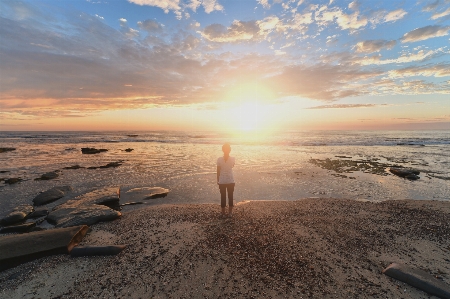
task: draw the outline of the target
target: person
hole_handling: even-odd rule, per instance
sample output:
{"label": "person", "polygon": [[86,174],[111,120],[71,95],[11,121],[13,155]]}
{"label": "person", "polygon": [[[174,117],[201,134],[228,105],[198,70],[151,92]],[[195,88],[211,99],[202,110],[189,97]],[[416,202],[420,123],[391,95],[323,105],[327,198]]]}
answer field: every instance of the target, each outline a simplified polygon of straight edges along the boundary
{"label": "person", "polygon": [[223,156],[217,159],[217,184],[218,184],[221,197],[221,216],[224,217],[226,216],[225,209],[226,211],[226,196],[228,192],[228,217],[232,217],[233,203],[233,196],[235,184],[233,173],[233,168],[235,164],[235,158],[230,156],[231,148],[230,144],[226,143],[222,146]]}

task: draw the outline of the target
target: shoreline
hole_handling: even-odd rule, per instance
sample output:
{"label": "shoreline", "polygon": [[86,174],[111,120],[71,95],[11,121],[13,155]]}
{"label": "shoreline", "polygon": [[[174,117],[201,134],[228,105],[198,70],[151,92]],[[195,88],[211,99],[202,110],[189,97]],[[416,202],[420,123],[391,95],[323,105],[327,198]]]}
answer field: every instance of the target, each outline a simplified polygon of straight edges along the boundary
{"label": "shoreline", "polygon": [[363,297],[380,298],[392,297],[407,298],[424,298],[426,293],[381,274],[382,270],[392,262],[402,263],[425,270],[450,285],[450,204],[444,201],[428,200],[394,200],[379,202],[364,202],[348,199],[306,198],[293,201],[271,200],[242,201],[237,205],[233,219],[219,219],[219,204],[165,204],[124,212],[122,217],[114,221],[95,224],[80,245],[128,244],[127,248],[117,256],[72,258],[67,255],[57,255],[40,259],[0,272],[1,298],[33,298],[62,296],[66,298],[92,297],[171,298],[235,297],[256,298],[359,298]]}

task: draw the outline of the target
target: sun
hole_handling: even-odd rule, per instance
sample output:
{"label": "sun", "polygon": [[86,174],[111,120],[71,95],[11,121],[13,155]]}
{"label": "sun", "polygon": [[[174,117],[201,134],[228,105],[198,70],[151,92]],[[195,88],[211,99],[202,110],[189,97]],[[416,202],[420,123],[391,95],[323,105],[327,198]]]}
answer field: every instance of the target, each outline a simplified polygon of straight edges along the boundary
{"label": "sun", "polygon": [[245,132],[249,132],[258,130],[260,128],[259,124],[261,115],[261,109],[255,100],[249,102],[245,102],[240,105],[238,109],[239,121],[239,129]]}

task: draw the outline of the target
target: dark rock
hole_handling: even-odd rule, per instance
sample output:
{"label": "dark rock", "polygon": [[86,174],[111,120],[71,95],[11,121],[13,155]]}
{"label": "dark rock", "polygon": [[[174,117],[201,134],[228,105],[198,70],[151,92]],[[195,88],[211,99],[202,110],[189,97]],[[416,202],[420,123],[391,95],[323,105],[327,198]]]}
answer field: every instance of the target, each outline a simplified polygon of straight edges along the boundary
{"label": "dark rock", "polygon": [[126,245],[107,245],[103,246],[79,246],[75,247],[71,250],[70,254],[72,257],[93,256],[115,255],[119,253],[124,249],[126,248]]}
{"label": "dark rock", "polygon": [[16,148],[0,148],[0,153],[2,153],[16,150]]}
{"label": "dark rock", "polygon": [[7,178],[9,179],[6,179],[3,181],[7,184],[15,184],[23,180],[20,178]]}
{"label": "dark rock", "polygon": [[77,169],[84,168],[86,167],[82,167],[79,165],[75,165],[66,167],[62,168],[64,169]]}
{"label": "dark rock", "polygon": [[54,208],[47,217],[48,221],[55,224],[58,227],[66,227],[83,224],[90,225],[102,221],[106,221],[113,220],[121,216],[121,213],[105,206],[119,202],[119,188],[115,187],[109,187],[84,194],[80,196]]}
{"label": "dark rock", "polygon": [[84,225],[84,226],[54,229],[42,231],[32,232],[26,234],[14,235],[0,236],[0,271],[10,268],[22,263],[26,262],[45,256],[56,254],[67,254],[80,242],[87,232],[89,227]]}
{"label": "dark rock", "polygon": [[116,162],[111,162],[105,165],[99,166],[93,166],[87,168],[89,169],[99,169],[110,168],[114,168],[118,167],[123,164],[123,161],[118,161]]}
{"label": "dark rock", "polygon": [[0,171],[0,173],[7,173],[11,171],[9,171]]}
{"label": "dark rock", "polygon": [[34,219],[46,216],[48,215],[49,211],[48,209],[38,209],[40,210],[36,210],[30,214],[27,218],[30,219]]}
{"label": "dark rock", "polygon": [[0,233],[25,233],[31,231],[36,225],[36,223],[32,222],[28,223],[27,223],[19,225],[9,226],[3,227],[0,231]]}
{"label": "dark rock", "polygon": [[36,180],[50,180],[58,177],[59,176],[58,173],[54,172],[49,172],[44,174],[39,178],[34,179]]}
{"label": "dark rock", "polygon": [[123,151],[128,152],[130,152],[134,150],[135,149],[129,148],[128,148]]}
{"label": "dark rock", "polygon": [[58,186],[50,189],[41,193],[34,198],[33,200],[33,204],[37,206],[46,204],[54,201],[63,197],[69,192],[73,190],[74,189],[70,186]]}
{"label": "dark rock", "polygon": [[11,212],[1,220],[1,224],[4,225],[10,225],[24,221],[27,217],[28,215],[32,213],[34,209],[33,206],[29,205],[19,205],[18,207],[14,208],[12,212]]}
{"label": "dark rock", "polygon": [[395,263],[393,263],[383,270],[383,273],[393,278],[406,283],[423,291],[429,294],[436,296],[440,298],[450,299],[450,286],[443,282],[437,279],[430,274],[426,272],[419,269],[415,269],[407,266]]}
{"label": "dark rock", "polygon": [[416,175],[419,175],[420,173],[421,172],[413,169],[399,168],[394,167],[390,167],[390,172],[398,176],[413,180],[415,180],[421,178]]}
{"label": "dark rock", "polygon": [[108,151],[107,149],[103,149],[87,148],[81,148],[82,154],[95,154]]}
{"label": "dark rock", "polygon": [[138,137],[138,135],[134,134],[129,134],[125,136],[132,137]]}
{"label": "dark rock", "polygon": [[134,205],[143,204],[144,202],[139,201],[137,202],[129,202],[122,204],[121,205],[121,206]]}
{"label": "dark rock", "polygon": [[169,189],[158,187],[143,187],[141,188],[134,188],[130,190],[129,190],[123,195],[127,198],[135,200],[159,198],[160,197],[165,197],[169,194]]}

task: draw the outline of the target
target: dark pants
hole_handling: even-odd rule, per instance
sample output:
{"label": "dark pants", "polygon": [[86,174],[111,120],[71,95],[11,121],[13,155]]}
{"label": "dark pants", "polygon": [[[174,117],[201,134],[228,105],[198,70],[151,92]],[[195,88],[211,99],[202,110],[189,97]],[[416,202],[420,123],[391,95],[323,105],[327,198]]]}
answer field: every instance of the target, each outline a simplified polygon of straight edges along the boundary
{"label": "dark pants", "polygon": [[233,195],[235,183],[231,183],[233,184],[219,184],[219,188],[221,196],[221,207],[224,208],[226,207],[226,192],[228,192],[228,201],[229,207],[233,207]]}

